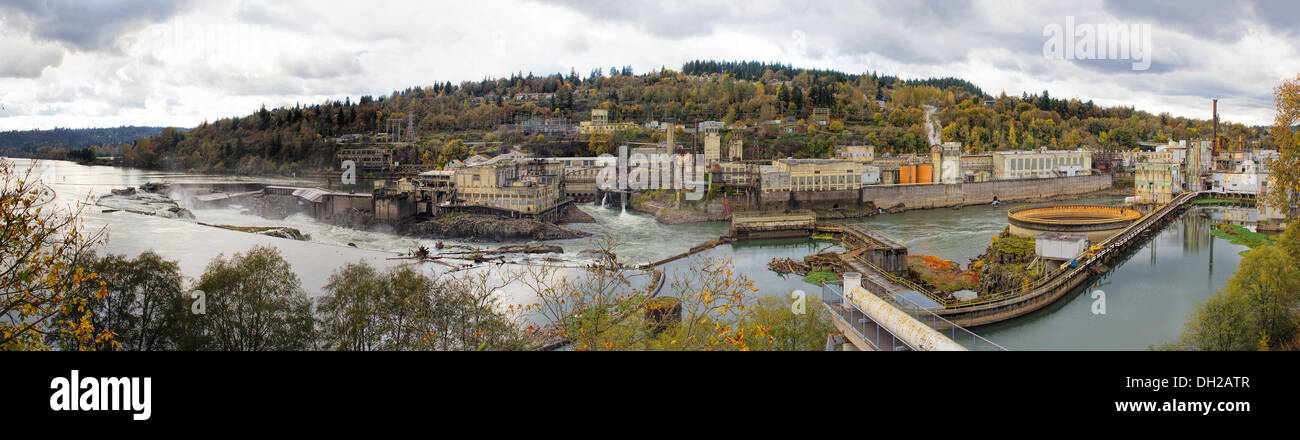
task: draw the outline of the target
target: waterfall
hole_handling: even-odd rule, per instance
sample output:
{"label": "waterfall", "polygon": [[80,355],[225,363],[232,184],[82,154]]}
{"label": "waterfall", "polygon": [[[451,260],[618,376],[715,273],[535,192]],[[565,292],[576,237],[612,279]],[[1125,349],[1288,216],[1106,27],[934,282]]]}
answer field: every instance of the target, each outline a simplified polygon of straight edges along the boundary
{"label": "waterfall", "polygon": [[621,208],[622,206],[621,214],[626,214],[626,193],[621,193]]}
{"label": "waterfall", "polygon": [[608,194],[609,193],[604,193],[600,202],[600,207],[603,208],[606,206],[606,201]]}
{"label": "waterfall", "polygon": [[940,136],[937,127],[938,121],[931,121],[931,115],[937,111],[937,108],[929,105],[922,106],[926,110],[925,117],[925,124],[929,143],[931,146],[940,144],[941,142]]}

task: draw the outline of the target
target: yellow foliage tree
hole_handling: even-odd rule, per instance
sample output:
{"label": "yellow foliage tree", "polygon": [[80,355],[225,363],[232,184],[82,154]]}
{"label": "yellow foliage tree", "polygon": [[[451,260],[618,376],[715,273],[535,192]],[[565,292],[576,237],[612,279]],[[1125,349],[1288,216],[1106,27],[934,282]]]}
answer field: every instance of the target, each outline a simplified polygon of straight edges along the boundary
{"label": "yellow foliage tree", "polygon": [[1293,79],[1285,81],[1274,89],[1276,104],[1276,113],[1274,123],[1270,131],[1279,155],[1270,164],[1273,187],[1269,189],[1265,197],[1266,203],[1284,213],[1289,221],[1294,219],[1290,208],[1300,203],[1300,136],[1294,130],[1300,122],[1300,75]]}
{"label": "yellow foliage tree", "polygon": [[[0,233],[0,350],[41,350],[56,348],[68,350],[93,349],[97,345],[112,344],[113,332],[96,328],[92,323],[92,303],[104,299],[108,293],[107,286],[95,275],[81,266],[93,246],[102,243],[103,232],[88,235],[81,232],[80,209],[59,209],[55,207],[54,192],[33,174],[39,163],[20,173],[12,162],[0,159],[0,214],[4,219],[4,226]],[[51,342],[64,341],[59,347],[52,347]]]}

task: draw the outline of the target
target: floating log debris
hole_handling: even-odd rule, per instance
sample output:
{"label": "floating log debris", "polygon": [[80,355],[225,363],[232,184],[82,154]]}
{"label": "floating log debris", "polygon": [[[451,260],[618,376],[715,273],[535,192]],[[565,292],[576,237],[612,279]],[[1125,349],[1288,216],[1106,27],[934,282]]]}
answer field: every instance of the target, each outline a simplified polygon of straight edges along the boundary
{"label": "floating log debris", "polygon": [[771,262],[768,265],[769,269],[775,272],[785,274],[790,274],[807,275],[811,270],[808,265],[790,258],[773,258]]}
{"label": "floating log debris", "polygon": [[840,271],[842,259],[839,253],[835,252],[822,252],[805,257],[802,262],[788,258],[775,258],[770,261],[768,266],[770,270],[778,273],[789,274],[807,275],[813,272],[836,272]]}

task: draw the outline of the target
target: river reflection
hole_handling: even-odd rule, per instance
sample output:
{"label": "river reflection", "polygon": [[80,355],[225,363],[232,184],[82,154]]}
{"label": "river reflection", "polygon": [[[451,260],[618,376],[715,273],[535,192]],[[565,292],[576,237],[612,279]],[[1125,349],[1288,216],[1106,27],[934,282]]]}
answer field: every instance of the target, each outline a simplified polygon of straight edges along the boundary
{"label": "river reflection", "polygon": [[[1245,247],[1211,236],[1211,214],[1221,213],[1224,208],[1194,207],[1155,236],[1108,273],[1043,309],[1016,319],[973,329],[977,333],[1010,349],[1033,350],[1141,350],[1177,339],[1188,317],[1211,293],[1224,287],[1237,268]],[[1105,297],[1104,314],[1094,313],[1094,303]]]}

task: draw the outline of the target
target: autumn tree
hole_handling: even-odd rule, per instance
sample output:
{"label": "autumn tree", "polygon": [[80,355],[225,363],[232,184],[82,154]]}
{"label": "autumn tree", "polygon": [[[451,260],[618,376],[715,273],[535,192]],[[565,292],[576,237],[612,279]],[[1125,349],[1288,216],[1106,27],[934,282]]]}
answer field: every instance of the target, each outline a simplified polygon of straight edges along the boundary
{"label": "autumn tree", "polygon": [[604,346],[604,334],[615,326],[619,317],[619,308],[624,306],[633,294],[628,270],[618,262],[616,252],[623,243],[616,235],[604,234],[590,239],[591,254],[596,259],[584,266],[584,273],[572,278],[564,277],[554,267],[530,265],[520,281],[536,295],[537,301],[524,305],[525,309],[551,324],[545,331],[554,333],[542,336],[569,340],[577,349],[597,349]]}
{"label": "autumn tree", "polygon": [[606,133],[594,133],[590,135],[588,143],[588,151],[590,155],[595,156],[610,153],[613,149],[613,135]]}
{"label": "autumn tree", "polygon": [[[808,301],[805,308],[794,308],[791,302],[775,297],[765,299],[753,281],[738,273],[729,259],[695,258],[679,271],[654,275],[626,269],[618,263],[614,251],[617,239],[607,236],[595,240],[597,260],[588,265],[586,272],[575,276],[563,276],[554,270],[534,269],[524,281],[538,297],[538,302],[527,306],[553,325],[546,328],[578,350],[796,350],[822,349],[827,333],[834,332],[823,307],[815,301]],[[649,276],[663,285],[658,296],[652,298],[645,289],[634,288],[629,279],[639,275]]]}
{"label": "autumn tree", "polygon": [[[184,332],[184,328],[180,325],[190,311],[184,305],[181,273],[177,262],[167,260],[151,250],[146,250],[134,259],[112,254],[101,257],[91,254],[85,259],[84,266],[97,274],[107,287],[108,294],[91,302],[92,320],[96,328],[112,332],[113,341],[96,344],[100,350],[117,349],[140,351],[177,349],[177,342]],[[72,344],[76,341],[64,340],[63,344]]]}
{"label": "autumn tree", "polygon": [[498,284],[512,280],[509,276],[493,282],[485,273],[435,279],[429,278],[411,266],[400,266],[381,272],[362,262],[348,265],[332,274],[316,312],[318,333],[321,348],[335,350],[508,350],[525,348],[524,334],[515,322],[509,308],[500,306],[496,295]]}
{"label": "autumn tree", "polygon": [[1225,289],[1214,294],[1196,309],[1179,341],[1169,348],[1200,350],[1248,350],[1277,347],[1300,336],[1300,313],[1300,245],[1300,223],[1293,222],[1276,243],[1250,250],[1241,261],[1238,270],[1229,281]]}
{"label": "autumn tree", "polygon": [[1293,79],[1285,81],[1274,89],[1276,112],[1271,132],[1272,140],[1279,153],[1269,164],[1271,172],[1271,186],[1265,195],[1265,202],[1285,215],[1289,223],[1295,220],[1293,208],[1300,204],[1300,134],[1296,134],[1296,128],[1300,121],[1300,75]]}
{"label": "autumn tree", "polygon": [[4,220],[0,235],[0,350],[90,349],[112,342],[113,332],[95,327],[92,303],[102,300],[109,294],[105,285],[93,272],[79,265],[94,246],[102,243],[102,233],[84,234],[79,218],[81,208],[66,208],[58,206],[53,190],[43,184],[32,171],[41,166],[35,162],[26,171],[18,172],[14,163],[0,157],[0,214]]}
{"label": "autumn tree", "polygon": [[[316,311],[316,324],[320,347],[327,350],[365,351],[378,349],[383,339],[382,318],[379,311],[379,304],[385,296],[386,283],[371,266],[363,262],[356,264],[350,264],[333,273],[324,287],[326,294],[320,298]],[[411,306],[418,307],[422,304],[418,303]]]}
{"label": "autumn tree", "polygon": [[313,348],[313,324],[311,304],[290,265],[274,247],[257,246],[242,254],[237,253],[228,258],[220,254],[210,262],[195,288],[205,294],[206,313],[203,317],[201,330],[209,339],[209,344],[203,348],[227,351],[298,350]]}

